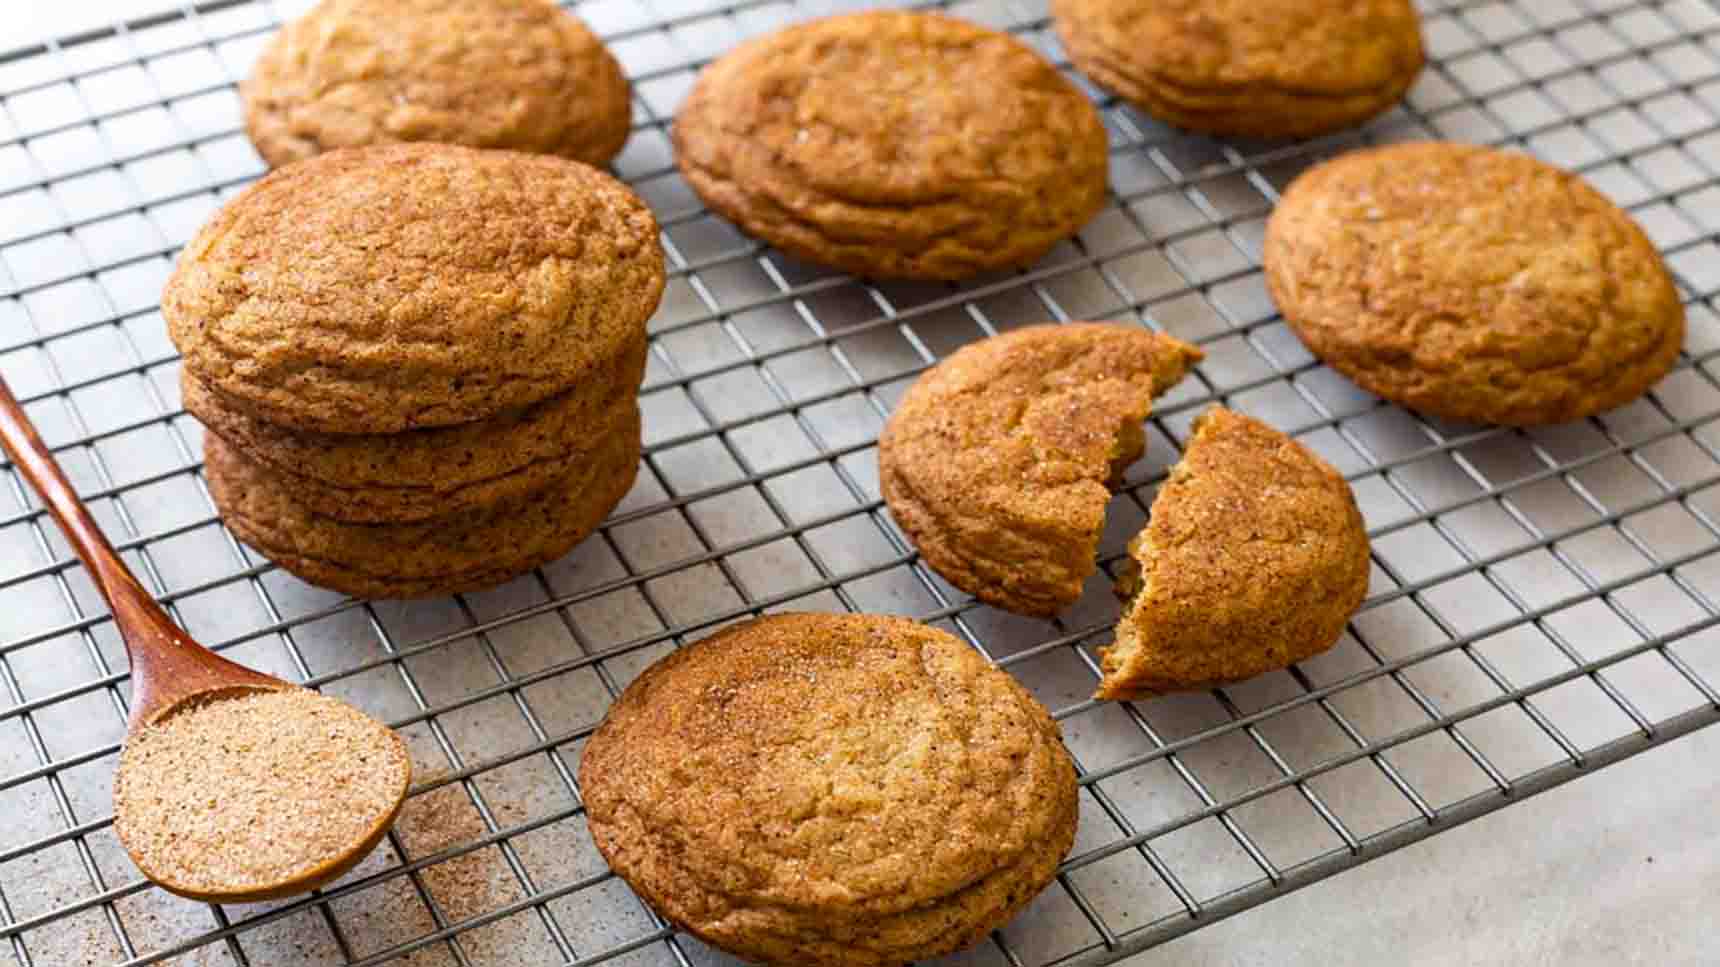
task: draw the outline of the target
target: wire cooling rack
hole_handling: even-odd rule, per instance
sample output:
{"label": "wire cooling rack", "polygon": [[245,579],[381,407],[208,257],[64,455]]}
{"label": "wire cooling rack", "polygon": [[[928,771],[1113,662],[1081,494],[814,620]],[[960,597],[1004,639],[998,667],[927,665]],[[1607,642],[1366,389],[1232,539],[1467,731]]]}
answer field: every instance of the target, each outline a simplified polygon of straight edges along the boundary
{"label": "wire cooling rack", "polygon": [[[234,658],[350,699],[401,726],[422,776],[398,829],[362,867],[319,895],[266,905],[214,907],[176,899],[141,882],[111,833],[109,787],[129,693],[123,651],[88,578],[9,467],[0,477],[0,944],[21,964],[690,964],[726,959],[666,927],[606,870],[588,838],[573,777],[582,745],[612,697],[649,661],[723,623],[779,609],[849,609],[910,614],[954,630],[1019,677],[1056,711],[1082,772],[1082,831],[1056,883],[992,941],[951,964],[1100,964],[1164,941],[1682,735],[1720,719],[1720,359],[1713,299],[1720,286],[1720,9],[1707,2],[1426,2],[1432,64],[1403,107],[1356,134],[1299,144],[1232,144],[1179,134],[1102,98],[1113,147],[1110,205],[1086,230],[1034,268],[964,285],[866,285],[763,250],[702,209],[674,172],[664,125],[701,65],[743,37],[840,6],[811,0],[592,0],[579,6],[635,78],[638,128],[616,167],[659,214],[672,267],[643,396],[648,447],[640,482],[604,528],[567,558],[494,591],[427,603],[356,603],[301,585],[238,545],[216,522],[198,467],[200,428],[183,413],[156,299],[175,252],[213,208],[263,170],[241,133],[233,83],[290,8],[249,2],[203,4],[0,55],[0,365],[116,543],[186,627]],[[874,437],[913,375],[964,342],[1043,320],[1114,319],[1150,325],[1204,345],[1208,361],[1153,416],[1149,451],[1111,508],[1101,557],[1112,572],[1196,412],[1218,400],[1292,431],[1349,474],[1375,545],[1372,594],[1335,650],[1300,666],[1216,692],[1105,706],[1087,700],[1116,609],[1103,572],[1059,622],[1025,620],[974,604],[923,568],[878,500]],[[1678,367],[1649,397],[1593,420],[1528,431],[1443,425],[1380,403],[1313,362],[1272,311],[1259,270],[1262,224],[1280,189],[1308,164],[1357,143],[1433,137],[1511,145],[1580,170],[1632,211],[1666,252],[1690,308],[1691,335]],[[1059,55],[1042,0],[977,0],[948,7]]]}

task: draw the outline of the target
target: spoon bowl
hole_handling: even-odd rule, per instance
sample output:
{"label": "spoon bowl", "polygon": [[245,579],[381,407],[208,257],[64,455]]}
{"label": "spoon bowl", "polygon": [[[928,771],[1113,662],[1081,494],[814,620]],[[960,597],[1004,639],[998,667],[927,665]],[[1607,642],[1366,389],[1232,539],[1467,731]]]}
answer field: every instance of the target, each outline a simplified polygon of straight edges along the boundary
{"label": "spoon bowl", "polygon": [[114,783],[115,831],[145,876],[177,895],[217,902],[252,902],[302,893],[342,876],[374,848],[397,816],[411,775],[404,744],[381,724],[339,701],[282,683],[284,687],[240,685],[199,693],[162,712],[128,737]]}

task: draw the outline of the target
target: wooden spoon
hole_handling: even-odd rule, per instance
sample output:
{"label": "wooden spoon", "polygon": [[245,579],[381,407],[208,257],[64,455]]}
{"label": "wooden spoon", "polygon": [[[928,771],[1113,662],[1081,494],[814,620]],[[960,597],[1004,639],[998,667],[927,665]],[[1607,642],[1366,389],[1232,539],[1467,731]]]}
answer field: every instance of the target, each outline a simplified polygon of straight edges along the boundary
{"label": "wooden spoon", "polygon": [[227,660],[200,645],[173,623],[126,567],[78,497],[4,380],[0,378],[0,443],[43,500],[110,606],[130,660],[132,687],[128,732],[115,781],[115,829],[128,852],[147,877],[175,894],[215,902],[248,902],[304,893],[347,872],[376,846],[398,813],[410,784],[410,759],[399,735],[354,708]]}

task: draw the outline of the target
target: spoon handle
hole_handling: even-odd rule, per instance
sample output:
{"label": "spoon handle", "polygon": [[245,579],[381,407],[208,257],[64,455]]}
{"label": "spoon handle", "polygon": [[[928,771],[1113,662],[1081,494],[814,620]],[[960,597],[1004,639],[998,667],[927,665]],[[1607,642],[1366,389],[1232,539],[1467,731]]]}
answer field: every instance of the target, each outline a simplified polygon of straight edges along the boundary
{"label": "spoon handle", "polygon": [[180,699],[220,684],[280,687],[280,682],[223,659],[199,645],[174,623],[128,569],[78,496],[4,379],[0,377],[0,442],[25,480],[37,491],[108,603],[126,646],[132,669],[131,727],[154,720]]}
{"label": "spoon handle", "polygon": [[149,598],[122,562],[81,500],[4,380],[0,377],[0,441],[24,478],[42,498],[79,557],[89,569],[96,586],[116,609],[119,597],[141,595]]}

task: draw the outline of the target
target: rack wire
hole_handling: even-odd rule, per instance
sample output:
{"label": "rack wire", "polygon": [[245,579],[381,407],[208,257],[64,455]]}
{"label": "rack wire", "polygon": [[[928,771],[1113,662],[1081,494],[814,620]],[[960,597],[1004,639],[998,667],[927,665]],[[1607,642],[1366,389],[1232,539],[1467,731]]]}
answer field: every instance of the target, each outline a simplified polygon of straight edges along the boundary
{"label": "rack wire", "polygon": [[[672,269],[642,394],[648,444],[639,484],[600,531],[567,558],[496,590],[428,603],[355,602],[299,584],[221,529],[199,472],[200,427],[184,414],[156,300],[175,253],[214,208],[263,170],[241,133],[234,85],[272,30],[304,5],[217,0],[0,54],[0,365],[114,541],[183,625],[231,657],[353,700],[403,729],[422,775],[398,829],[362,867],[317,895],[269,904],[220,908],[177,899],[142,882],[113,838],[108,788],[128,703],[127,665],[105,608],[42,509],[6,465],[0,472],[0,944],[17,964],[682,964],[727,961],[659,920],[607,871],[587,836],[574,776],[581,747],[614,695],[651,660],[728,622],[780,609],[846,609],[909,614],[950,629],[1018,676],[1056,712],[1081,771],[1082,831],[1055,884],[988,944],[951,964],[1108,964],[1720,720],[1720,327],[1713,310],[1720,283],[1720,8],[1707,0],[1423,3],[1432,64],[1405,104],[1360,132],[1297,144],[1222,142],[1175,132],[1095,91],[1112,138],[1111,200],[1099,218],[1034,268],[961,286],[868,284],[797,263],[748,240],[703,209],[674,171],[664,126],[699,67],[743,37],[856,4],[815,0],[588,0],[577,9],[608,41],[634,78],[637,127],[615,168],[657,211]],[[1421,419],[1364,394],[1311,359],[1272,310],[1259,272],[1262,224],[1283,186],[1309,164],[1357,144],[1436,137],[1515,146],[1580,171],[1631,210],[1666,253],[1689,309],[1691,333],[1676,370],[1643,400],[1586,422],[1529,430],[1466,427]],[[965,342],[1025,324],[1080,317],[1145,323],[1202,344],[1209,358],[1152,416],[1149,450],[1110,509],[1099,576],[1059,621],[1023,620],[974,603],[924,568],[878,499],[874,443],[881,422],[914,375]],[[1107,585],[1194,415],[1215,400],[1268,419],[1326,455],[1352,480],[1375,542],[1372,594],[1329,654],[1229,689],[1122,705],[1087,700],[1115,611]],[[1041,0],[927,3],[1015,33],[1063,63]]]}

